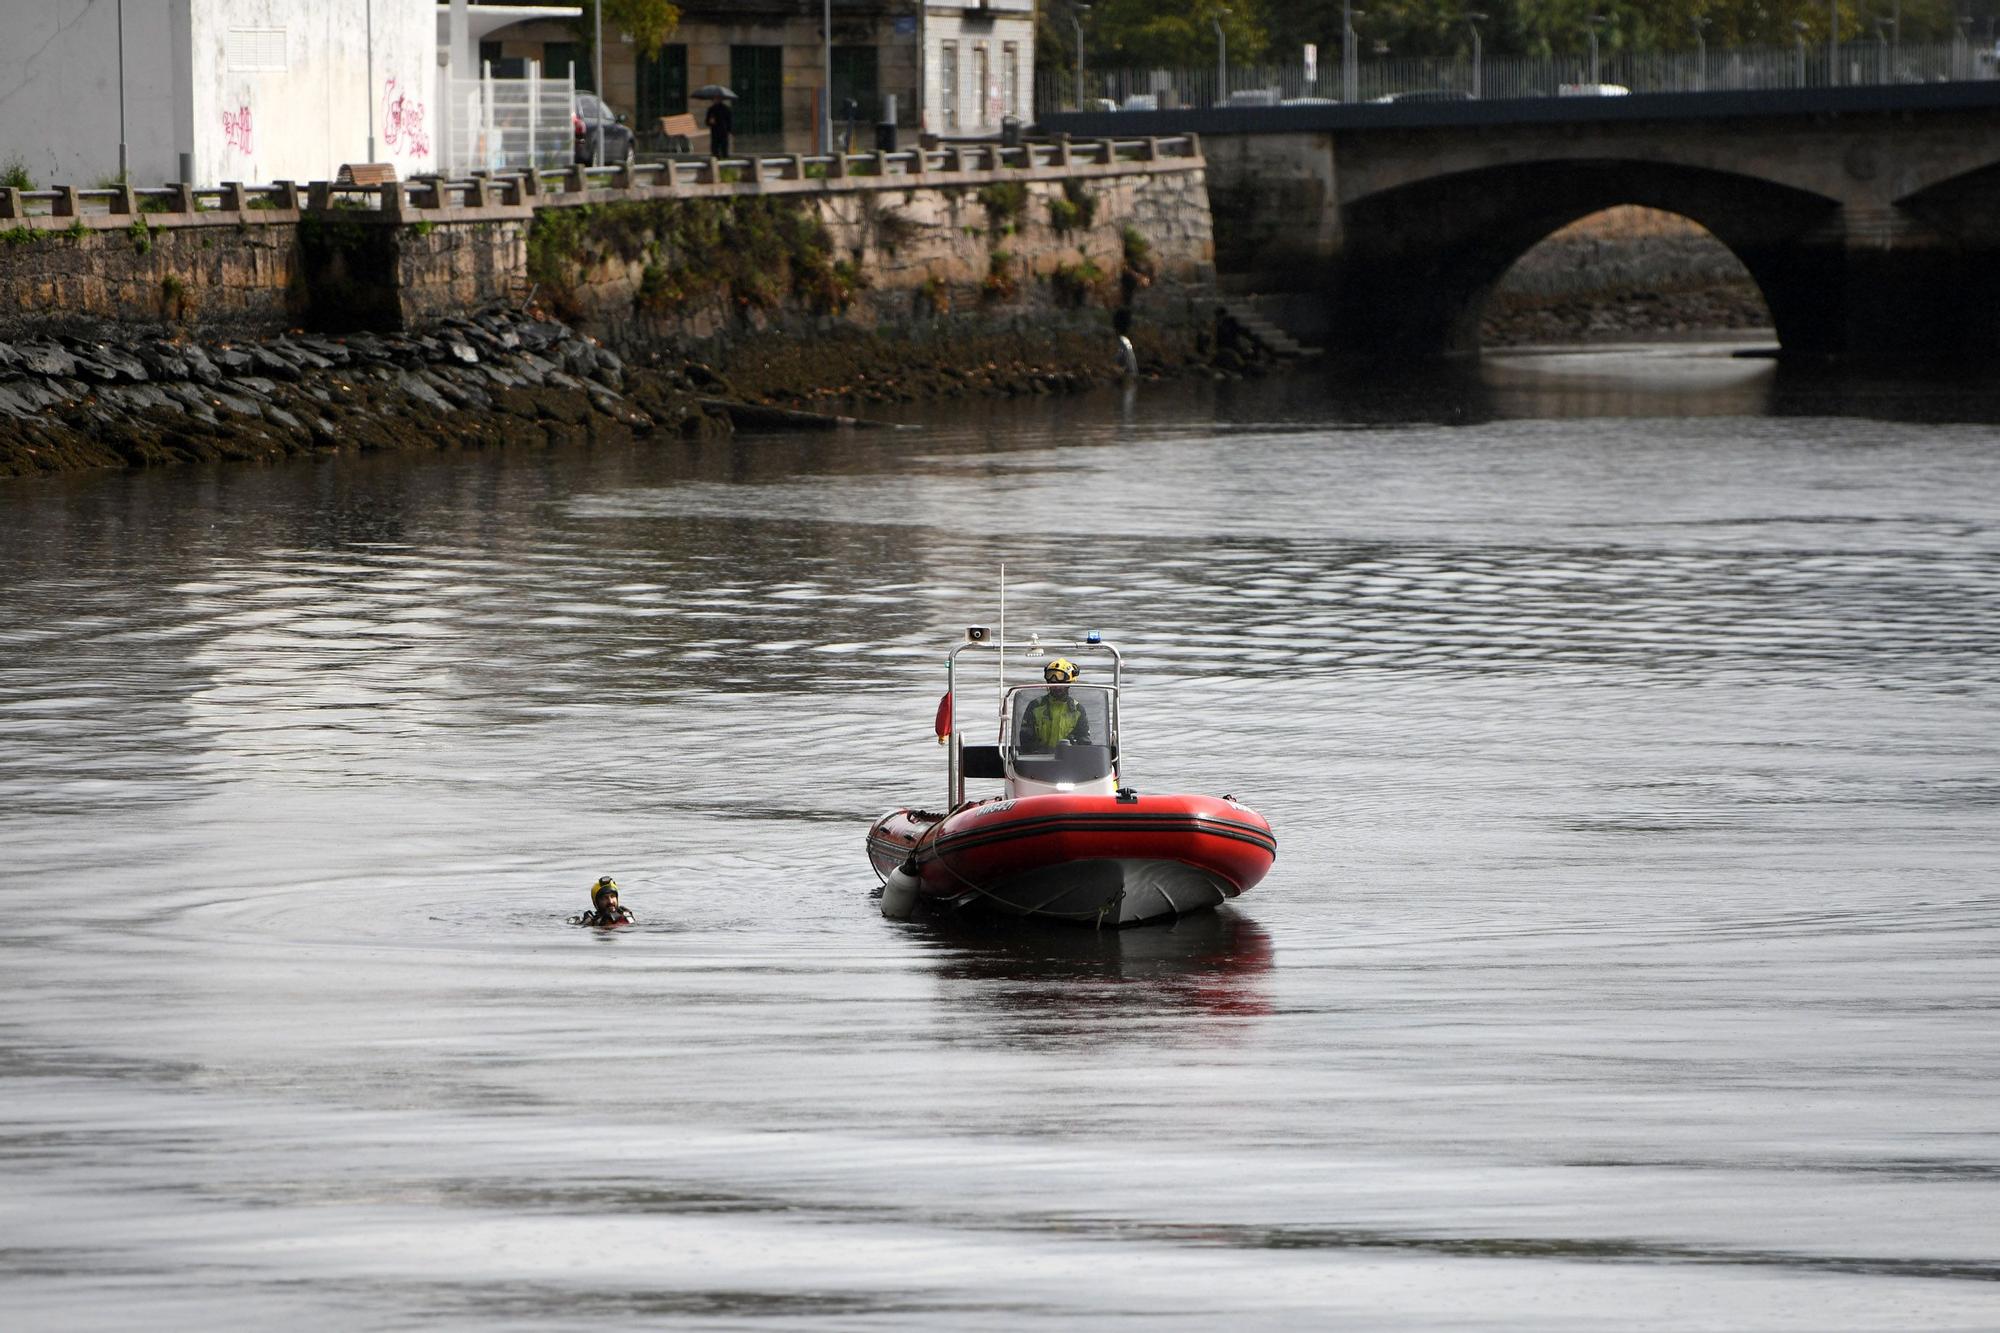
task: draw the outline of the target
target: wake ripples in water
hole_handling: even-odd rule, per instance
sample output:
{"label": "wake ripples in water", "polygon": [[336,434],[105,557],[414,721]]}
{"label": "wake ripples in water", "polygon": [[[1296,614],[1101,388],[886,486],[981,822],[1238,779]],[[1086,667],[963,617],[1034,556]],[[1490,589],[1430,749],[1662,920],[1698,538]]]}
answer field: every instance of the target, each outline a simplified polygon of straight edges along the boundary
{"label": "wake ripples in water", "polygon": [[[1370,1326],[1978,1327],[1990,1311],[2000,1151],[1991,1118],[2000,835],[2000,479],[1983,431],[1836,419],[1550,420],[1324,426],[1105,404],[962,417],[923,435],[445,460],[381,459],[101,479],[0,493],[0,804],[1,926],[0,1300],[29,1327],[234,1322],[1023,1328],[1123,1318],[1153,1326],[1290,1328],[1343,1315]],[[945,641],[993,622],[1004,559],[1010,633],[1101,628],[1128,652],[1127,767],[1140,791],[1234,791],[1274,820],[1279,868],[1235,910],[1121,935],[886,924],[874,912],[860,834],[881,809],[943,795],[930,726]],[[616,872],[642,924],[609,937],[562,926],[596,875]],[[961,716],[976,727],[989,684],[969,680]]]}

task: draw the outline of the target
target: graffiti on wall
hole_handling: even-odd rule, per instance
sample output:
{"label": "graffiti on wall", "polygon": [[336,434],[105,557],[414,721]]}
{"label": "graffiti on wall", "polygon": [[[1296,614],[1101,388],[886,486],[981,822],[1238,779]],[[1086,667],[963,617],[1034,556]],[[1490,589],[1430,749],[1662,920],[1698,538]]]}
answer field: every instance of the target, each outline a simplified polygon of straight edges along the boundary
{"label": "graffiti on wall", "polygon": [[242,105],[234,112],[223,110],[221,118],[225,139],[229,149],[247,156],[252,155],[254,151],[251,110],[247,105]]}
{"label": "graffiti on wall", "polygon": [[425,124],[425,110],[421,101],[401,91],[397,79],[392,77],[386,81],[385,95],[384,142],[390,149],[399,149],[404,156],[427,157],[432,147]]}

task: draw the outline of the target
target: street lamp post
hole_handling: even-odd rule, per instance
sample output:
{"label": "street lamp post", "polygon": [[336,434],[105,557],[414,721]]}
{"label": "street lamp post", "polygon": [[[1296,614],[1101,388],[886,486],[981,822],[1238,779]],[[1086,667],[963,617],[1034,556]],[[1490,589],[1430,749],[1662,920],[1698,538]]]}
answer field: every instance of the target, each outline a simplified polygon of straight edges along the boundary
{"label": "street lamp post", "polygon": [[1084,97],[1085,57],[1081,15],[1087,14],[1092,6],[1088,4],[1077,4],[1072,7],[1071,19],[1075,38],[1075,96],[1077,110],[1085,110]]}
{"label": "street lamp post", "polygon": [[[831,0],[823,0],[822,83],[821,113],[817,127],[821,143],[821,152],[830,154],[833,150],[833,82]],[[983,88],[979,94],[983,101],[986,94]]]}
{"label": "street lamp post", "polygon": [[1829,0],[1830,8],[1830,21],[1828,45],[1829,72],[1828,77],[1829,86],[1838,86],[1841,82],[1839,66],[1839,0]]}
{"label": "street lamp post", "polygon": [[1695,91],[1705,91],[1706,75],[1706,54],[1704,30],[1710,20],[1696,15],[1692,20],[1697,48],[1697,64],[1695,82]]}
{"label": "street lamp post", "polygon": [[1472,12],[1465,16],[1472,39],[1473,49],[1472,75],[1470,93],[1476,99],[1483,96],[1482,77],[1483,55],[1482,37],[1478,24],[1487,19],[1488,15],[1482,12]]}
{"label": "street lamp post", "polygon": [[1878,40],[1878,84],[1885,84],[1889,83],[1890,63],[1890,44],[1889,33],[1890,23],[1888,19],[1878,17],[1875,21]]}
{"label": "street lamp post", "polygon": [[1796,85],[1802,88],[1806,85],[1806,43],[1805,38],[1806,24],[1801,20],[1793,20],[1793,26],[1795,31],[1796,53]]}
{"label": "street lamp post", "polygon": [[1589,81],[1594,91],[1600,81],[1600,68],[1598,28],[1607,21],[1603,15],[1592,15],[1587,18],[1589,57]]}
{"label": "street lamp post", "polygon": [[1217,39],[1217,90],[1214,104],[1219,106],[1228,104],[1227,47],[1226,35],[1221,20],[1230,14],[1231,10],[1225,7],[1219,10],[1211,20]]}
{"label": "street lamp post", "polygon": [[374,71],[374,53],[372,27],[372,0],[365,0],[365,29],[367,84],[366,94],[367,112],[367,162],[376,162],[376,145],[374,107],[375,76]]}
{"label": "street lamp post", "polygon": [[119,0],[116,13],[119,91],[119,121],[118,174],[120,185],[130,184],[126,111],[126,84],[124,46],[123,0]]}
{"label": "street lamp post", "polygon": [[602,6],[604,0],[593,0],[593,91],[596,97],[598,110],[597,131],[593,148],[592,165],[601,167],[603,163],[604,132],[603,117],[605,106],[604,99]]}
{"label": "street lamp post", "polygon": [[1356,12],[1352,7],[1352,0],[1343,0],[1342,7],[1343,22],[1342,35],[1343,102],[1352,104],[1356,99],[1357,68],[1354,47],[1355,34],[1353,19]]}

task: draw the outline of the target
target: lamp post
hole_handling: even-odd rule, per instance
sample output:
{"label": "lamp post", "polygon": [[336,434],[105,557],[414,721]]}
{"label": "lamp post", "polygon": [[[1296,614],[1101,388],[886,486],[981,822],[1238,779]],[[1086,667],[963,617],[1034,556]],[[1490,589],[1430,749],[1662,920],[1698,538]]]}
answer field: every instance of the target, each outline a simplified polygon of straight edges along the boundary
{"label": "lamp post", "polygon": [[1076,106],[1079,111],[1086,109],[1084,102],[1084,74],[1085,68],[1084,45],[1082,26],[1082,16],[1088,13],[1091,7],[1089,4],[1077,4],[1072,7],[1071,19],[1075,38],[1075,92]]}
{"label": "lamp post", "polygon": [[1839,67],[1839,0],[1829,0],[1830,8],[1830,21],[1828,45],[1829,75],[1828,80],[1829,86],[1839,86],[1841,81]]}
{"label": "lamp post", "polygon": [[119,0],[116,12],[119,91],[119,120],[118,175],[121,186],[130,184],[126,112],[126,82],[124,52],[123,0]]}
{"label": "lamp post", "polygon": [[1889,83],[1890,47],[1889,31],[1890,20],[1878,17],[1875,21],[1878,41],[1878,84],[1885,84]]}
{"label": "lamp post", "polygon": [[1796,53],[1796,85],[1803,88],[1806,82],[1806,45],[1805,38],[1806,24],[1801,20],[1793,20],[1793,26],[1795,31]]}
{"label": "lamp post", "polygon": [[592,0],[593,28],[593,91],[597,99],[598,113],[597,131],[592,154],[592,165],[601,167],[603,163],[604,130],[602,118],[604,109],[602,0]]}
{"label": "lamp post", "polygon": [[[823,0],[822,9],[823,36],[822,45],[822,85],[821,110],[817,127],[822,153],[831,153],[833,149],[833,101],[831,0]],[[986,92],[982,89],[980,95],[983,101]]]}
{"label": "lamp post", "polygon": [[372,25],[372,0],[365,0],[365,29],[367,85],[366,93],[367,111],[367,162],[376,162],[376,145],[374,107],[375,76]]}
{"label": "lamp post", "polygon": [[1607,20],[1601,15],[1592,15],[1587,18],[1588,35],[1590,83],[1594,92],[1600,81],[1599,43],[1598,30]]}
{"label": "lamp post", "polygon": [[1697,64],[1695,82],[1695,91],[1705,91],[1706,73],[1706,54],[1704,30],[1710,21],[1704,17],[1696,16],[1691,19],[1697,46]]}
{"label": "lamp post", "polygon": [[1226,17],[1232,12],[1228,7],[1220,8],[1211,21],[1217,38],[1217,90],[1214,105],[1226,105],[1228,97],[1227,52],[1226,34],[1222,24],[1222,18]]}
{"label": "lamp post", "polygon": [[1483,54],[1482,39],[1478,24],[1487,19],[1488,15],[1482,12],[1470,12],[1465,17],[1472,38],[1473,50],[1472,76],[1470,93],[1476,99],[1483,97],[1482,76]]}
{"label": "lamp post", "polygon": [[1356,100],[1357,69],[1354,48],[1355,31],[1353,25],[1354,12],[1351,0],[1343,0],[1342,57],[1343,82],[1342,101],[1350,104]]}

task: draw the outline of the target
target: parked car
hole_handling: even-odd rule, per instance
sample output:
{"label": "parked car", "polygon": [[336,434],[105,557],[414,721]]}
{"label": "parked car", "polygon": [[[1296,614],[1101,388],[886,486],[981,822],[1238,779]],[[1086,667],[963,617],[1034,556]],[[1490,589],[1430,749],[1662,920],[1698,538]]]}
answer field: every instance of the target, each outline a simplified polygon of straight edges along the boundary
{"label": "parked car", "polygon": [[[635,154],[635,136],[624,115],[616,113],[595,94],[579,91],[574,98],[572,121],[575,140],[574,160],[579,164],[588,165],[600,161],[607,166],[631,162]],[[603,149],[601,157],[598,152],[600,141]]]}
{"label": "parked car", "polygon": [[1627,86],[1605,83],[1578,83],[1558,85],[1558,97],[1601,97],[1626,96],[1630,94],[1630,90]]}

